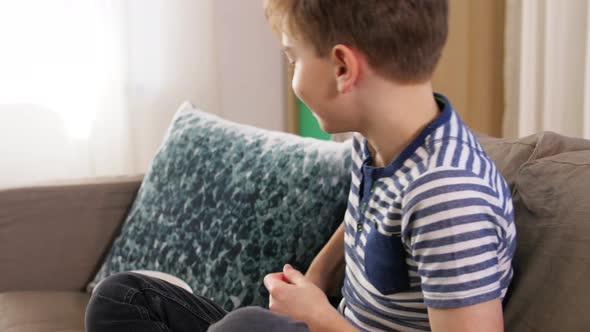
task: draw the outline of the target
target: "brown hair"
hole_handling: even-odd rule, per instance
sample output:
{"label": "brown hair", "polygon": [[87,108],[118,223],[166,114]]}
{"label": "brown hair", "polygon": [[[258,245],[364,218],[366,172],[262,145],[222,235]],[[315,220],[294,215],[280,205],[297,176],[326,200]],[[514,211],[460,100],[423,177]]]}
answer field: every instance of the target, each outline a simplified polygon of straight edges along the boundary
{"label": "brown hair", "polygon": [[312,43],[318,55],[322,57],[328,55],[334,45],[343,44],[361,51],[367,58],[370,65],[381,74],[388,78],[402,82],[422,82],[431,78],[447,38],[448,26],[448,0],[265,0],[265,12],[268,19],[276,33],[284,32],[294,38],[299,38]]}

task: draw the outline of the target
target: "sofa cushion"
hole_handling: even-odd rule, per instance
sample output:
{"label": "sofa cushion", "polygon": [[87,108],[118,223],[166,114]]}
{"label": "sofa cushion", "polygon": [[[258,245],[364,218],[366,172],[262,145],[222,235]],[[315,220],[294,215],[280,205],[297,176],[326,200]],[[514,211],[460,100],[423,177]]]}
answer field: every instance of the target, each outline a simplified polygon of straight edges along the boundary
{"label": "sofa cushion", "polygon": [[7,293],[0,293],[0,331],[7,332],[84,332],[84,321],[85,309],[90,297],[88,294],[79,292],[9,292]]}
{"label": "sofa cushion", "polygon": [[584,139],[568,137],[552,132],[542,132],[527,137],[515,139],[504,138],[500,139],[480,134],[478,139],[501,173],[504,177],[511,188],[513,189],[521,166],[526,162],[547,157],[566,152],[590,150],[590,141]]}
{"label": "sofa cushion", "polygon": [[563,153],[527,162],[521,168],[516,181],[516,193],[514,197],[518,244],[514,262],[515,275],[511,286],[512,296],[508,302],[505,316],[508,331],[578,331],[587,330],[590,325],[590,316],[585,312],[590,306],[590,224],[590,150]]}
{"label": "sofa cushion", "polygon": [[341,222],[344,215],[350,183],[350,143],[327,142],[236,124],[196,110],[186,102],[176,115],[163,143],[152,162],[120,234],[114,243],[94,281],[89,285],[90,289],[100,280],[116,272],[140,269],[160,271],[174,275],[187,282],[195,293],[211,298],[228,310],[245,305],[267,305],[268,294],[262,283],[265,274],[279,271],[286,262],[304,270]]}
{"label": "sofa cushion", "polygon": [[531,157],[531,160],[544,158],[567,152],[584,151],[590,150],[590,140],[565,136],[549,131],[533,135],[537,137],[537,142],[536,147]]}
{"label": "sofa cushion", "polygon": [[478,135],[478,139],[483,147],[506,180],[510,188],[514,189],[514,186],[518,172],[521,166],[531,158],[537,146],[539,135],[532,135],[524,138],[516,139],[500,139],[482,135]]}
{"label": "sofa cushion", "polygon": [[37,186],[0,190],[0,292],[23,290],[45,290],[82,291],[94,275],[101,259],[109,247],[113,237],[118,231],[132,203],[141,182],[141,176],[123,176],[47,183]]}

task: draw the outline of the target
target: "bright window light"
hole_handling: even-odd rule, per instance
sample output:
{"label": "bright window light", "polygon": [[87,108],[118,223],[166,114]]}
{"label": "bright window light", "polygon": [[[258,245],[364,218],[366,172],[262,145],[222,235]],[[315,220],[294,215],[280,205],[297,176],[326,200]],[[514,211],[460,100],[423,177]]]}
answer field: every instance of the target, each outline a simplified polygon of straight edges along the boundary
{"label": "bright window light", "polygon": [[120,77],[121,67],[120,34],[118,16],[108,14],[116,12],[104,4],[113,4],[111,0],[0,0],[0,104],[32,104],[42,106],[61,115],[71,137],[84,139],[89,137],[102,99],[107,98],[114,77]]}

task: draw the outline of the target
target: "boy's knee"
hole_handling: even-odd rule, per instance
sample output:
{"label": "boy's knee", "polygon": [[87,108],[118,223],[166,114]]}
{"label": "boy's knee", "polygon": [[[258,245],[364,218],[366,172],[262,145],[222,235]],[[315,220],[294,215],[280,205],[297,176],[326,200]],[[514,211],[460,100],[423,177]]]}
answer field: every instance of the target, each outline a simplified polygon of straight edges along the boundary
{"label": "boy's knee", "polygon": [[140,276],[134,273],[130,272],[119,272],[121,273],[116,273],[105,278],[101,283],[112,284],[117,284],[128,285],[132,286],[134,284],[139,280]]}
{"label": "boy's knee", "polygon": [[102,280],[94,289],[85,311],[85,328],[88,332],[108,330],[104,327],[114,320],[125,316],[128,313],[120,310],[120,305],[128,302],[131,296],[136,295],[147,277],[129,272],[122,272],[110,276]]}
{"label": "boy's knee", "polygon": [[90,301],[93,302],[98,296],[116,301],[120,301],[124,302],[128,301],[130,296],[140,293],[142,289],[152,284],[148,276],[130,272],[120,272],[122,273],[117,273],[105,278],[94,287]]}
{"label": "boy's knee", "polygon": [[234,311],[230,313],[219,322],[211,326],[209,332],[224,332],[261,331],[302,332],[309,332],[309,330],[304,322],[296,321],[288,317],[260,307],[245,307]]}
{"label": "boy's knee", "polygon": [[100,281],[94,288],[92,294],[101,293],[107,291],[112,288],[137,288],[141,284],[141,280],[142,276],[133,273],[127,272],[122,272],[111,275]]}

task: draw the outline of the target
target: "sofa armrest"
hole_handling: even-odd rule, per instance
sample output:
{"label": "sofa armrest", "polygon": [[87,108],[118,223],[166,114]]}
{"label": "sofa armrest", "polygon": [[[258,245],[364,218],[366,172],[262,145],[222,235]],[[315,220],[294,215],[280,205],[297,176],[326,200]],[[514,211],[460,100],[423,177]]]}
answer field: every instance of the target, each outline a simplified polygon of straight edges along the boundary
{"label": "sofa armrest", "polygon": [[19,290],[62,290],[77,291],[85,289],[86,284],[93,276],[116,235],[119,231],[141,183],[143,175],[124,177],[98,178],[72,182],[66,182],[27,187],[0,190],[0,292]]}

